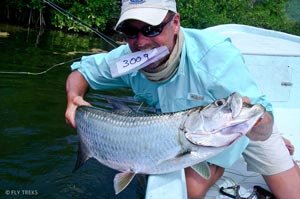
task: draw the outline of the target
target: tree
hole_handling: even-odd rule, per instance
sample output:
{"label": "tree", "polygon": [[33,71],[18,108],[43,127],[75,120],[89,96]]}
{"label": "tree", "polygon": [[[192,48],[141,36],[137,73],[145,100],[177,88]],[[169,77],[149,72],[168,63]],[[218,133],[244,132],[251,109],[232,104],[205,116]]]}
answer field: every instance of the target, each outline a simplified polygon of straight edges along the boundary
{"label": "tree", "polygon": [[[204,28],[220,24],[231,23],[236,23],[249,25],[286,32],[298,35],[300,35],[300,16],[298,11],[300,7],[299,0],[177,0],[177,7],[181,17],[181,22],[183,26],[193,28]],[[70,0],[5,0],[0,2],[0,11],[1,19],[26,24],[39,26],[50,25],[55,28],[68,31],[81,32],[91,31],[84,26],[80,25],[78,21],[88,24],[91,27],[103,31],[111,30],[116,23],[120,12],[120,0],[78,0],[74,1]],[[42,2],[54,3],[52,7],[48,6]],[[68,13],[64,15],[64,10]]]}
{"label": "tree", "polygon": [[57,12],[53,10],[51,12],[53,16],[52,19],[52,25],[60,29],[71,30],[76,32],[81,31],[85,31],[83,32],[89,31],[87,27],[79,25],[78,20],[74,20],[71,16],[72,15],[75,16],[81,21],[96,29],[103,31],[109,29],[116,21],[120,10],[117,1],[113,0],[106,0],[102,1],[88,0],[73,1],[55,0],[55,3],[71,14],[71,15],[67,16]]}

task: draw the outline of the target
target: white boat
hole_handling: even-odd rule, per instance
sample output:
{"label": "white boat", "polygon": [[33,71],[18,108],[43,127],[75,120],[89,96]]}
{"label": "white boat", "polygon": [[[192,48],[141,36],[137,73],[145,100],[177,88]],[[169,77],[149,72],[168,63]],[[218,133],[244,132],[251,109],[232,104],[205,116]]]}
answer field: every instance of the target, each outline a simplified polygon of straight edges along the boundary
{"label": "white boat", "polygon": [[[240,49],[250,70],[258,84],[262,92],[266,94],[273,105],[274,111],[275,122],[279,130],[283,136],[291,140],[295,147],[295,153],[292,158],[300,165],[300,123],[298,117],[300,114],[300,104],[298,101],[300,97],[300,37],[286,33],[270,30],[245,25],[233,24],[226,24],[212,27],[205,29],[209,31],[217,32],[223,35],[230,37],[234,45]],[[254,185],[258,185],[268,189],[260,174],[246,171],[246,165],[242,157],[229,169],[226,169],[225,174],[208,192],[205,199],[228,198],[219,194],[219,189],[221,186],[226,187],[237,184],[241,185],[240,193],[245,196],[249,195]],[[175,172],[166,174],[149,176],[146,194],[146,199],[186,199],[187,195],[184,171],[180,170]]]}

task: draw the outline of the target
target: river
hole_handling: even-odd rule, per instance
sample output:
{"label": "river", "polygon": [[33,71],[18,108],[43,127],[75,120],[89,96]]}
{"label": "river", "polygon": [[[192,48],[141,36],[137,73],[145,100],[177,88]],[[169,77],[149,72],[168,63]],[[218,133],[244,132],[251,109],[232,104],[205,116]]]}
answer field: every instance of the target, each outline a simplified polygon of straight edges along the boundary
{"label": "river", "polygon": [[76,34],[68,34],[57,31],[46,31],[33,30],[2,24],[0,24],[0,46],[1,50],[0,59],[0,198],[34,199],[38,198],[63,199],[68,198],[79,199],[86,199],[90,198],[97,199],[132,199],[144,197],[144,191],[137,177],[123,192],[116,196],[113,187],[113,177],[118,172],[104,166],[92,159],[76,172],[72,173],[77,157],[77,139],[76,130],[65,124],[64,115],[66,106],[65,87],[65,81],[70,71],[70,65],[74,59],[79,58],[84,55],[113,49],[105,41],[92,35],[81,36]]}

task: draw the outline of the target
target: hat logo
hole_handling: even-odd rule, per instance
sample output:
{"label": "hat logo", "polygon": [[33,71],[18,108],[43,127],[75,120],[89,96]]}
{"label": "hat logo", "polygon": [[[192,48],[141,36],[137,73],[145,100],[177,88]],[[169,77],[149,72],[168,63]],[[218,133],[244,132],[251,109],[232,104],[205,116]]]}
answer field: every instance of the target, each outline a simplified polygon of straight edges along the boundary
{"label": "hat logo", "polygon": [[130,3],[133,4],[140,4],[145,2],[145,0],[130,0]]}

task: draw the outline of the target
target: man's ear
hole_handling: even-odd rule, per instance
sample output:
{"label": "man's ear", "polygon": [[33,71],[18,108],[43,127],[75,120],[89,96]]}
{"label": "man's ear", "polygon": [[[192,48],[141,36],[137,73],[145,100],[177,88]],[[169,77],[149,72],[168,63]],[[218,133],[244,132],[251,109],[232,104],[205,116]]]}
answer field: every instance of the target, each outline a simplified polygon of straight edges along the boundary
{"label": "man's ear", "polygon": [[180,29],[180,17],[179,13],[176,13],[174,17],[174,23],[173,21],[174,27],[175,34],[178,34]]}

